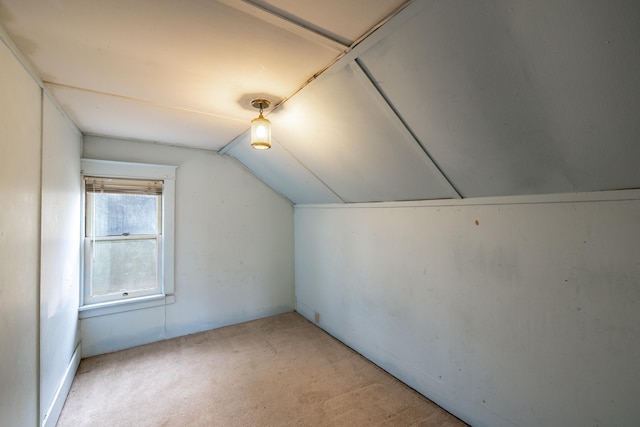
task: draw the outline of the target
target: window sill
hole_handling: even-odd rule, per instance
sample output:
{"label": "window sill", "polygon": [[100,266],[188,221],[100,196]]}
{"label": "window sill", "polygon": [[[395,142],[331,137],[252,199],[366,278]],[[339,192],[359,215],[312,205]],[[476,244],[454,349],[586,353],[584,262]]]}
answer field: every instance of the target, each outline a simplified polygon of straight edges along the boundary
{"label": "window sill", "polygon": [[175,302],[175,295],[155,295],[108,302],[95,304],[86,305],[79,307],[79,319],[101,316],[142,309],[167,305]]}

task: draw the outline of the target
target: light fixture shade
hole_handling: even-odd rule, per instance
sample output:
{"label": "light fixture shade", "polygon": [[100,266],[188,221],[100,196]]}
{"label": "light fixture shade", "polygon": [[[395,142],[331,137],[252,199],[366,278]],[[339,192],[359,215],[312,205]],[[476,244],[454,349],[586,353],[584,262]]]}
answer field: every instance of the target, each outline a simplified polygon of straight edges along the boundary
{"label": "light fixture shade", "polygon": [[251,121],[251,146],[255,149],[265,150],[271,148],[271,122],[260,114],[259,116]]}

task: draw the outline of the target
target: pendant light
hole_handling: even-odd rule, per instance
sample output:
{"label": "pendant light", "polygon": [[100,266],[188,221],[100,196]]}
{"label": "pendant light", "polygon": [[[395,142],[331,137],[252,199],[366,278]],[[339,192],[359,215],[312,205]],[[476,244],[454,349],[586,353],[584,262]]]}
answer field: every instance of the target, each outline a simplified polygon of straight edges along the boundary
{"label": "pendant light", "polygon": [[253,99],[250,103],[254,108],[259,109],[259,116],[251,121],[251,145],[254,149],[265,150],[271,148],[271,124],[269,120],[263,117],[263,109],[270,107],[270,101],[263,99]]}

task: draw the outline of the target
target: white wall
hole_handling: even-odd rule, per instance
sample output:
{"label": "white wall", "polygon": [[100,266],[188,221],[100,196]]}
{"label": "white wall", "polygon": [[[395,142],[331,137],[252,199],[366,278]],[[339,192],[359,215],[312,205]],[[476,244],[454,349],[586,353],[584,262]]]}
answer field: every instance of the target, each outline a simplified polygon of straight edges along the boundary
{"label": "white wall", "polygon": [[176,165],[175,284],[175,304],[104,316],[81,319],[82,350],[85,357],[159,340],[294,310],[293,235],[293,205],[265,185],[232,159],[212,152],[149,143],[85,136],[83,157],[96,159]]}
{"label": "white wall", "polygon": [[78,358],[74,359],[74,352],[79,340],[77,315],[78,303],[79,230],[80,224],[79,204],[81,135],[73,123],[61,113],[43,91],[4,31],[0,28],[0,204],[0,334],[0,426],[30,426],[55,424],[77,366]]}
{"label": "white wall", "polygon": [[41,107],[41,90],[0,39],[0,306],[0,426],[35,426],[38,422],[38,326],[40,227]]}
{"label": "white wall", "polygon": [[82,134],[57,108],[49,98],[45,95],[43,108],[42,186],[40,313],[40,420],[47,419],[49,425],[55,425],[79,362],[79,352],[74,358],[74,353],[79,342],[78,304],[79,300],[80,220],[81,181],[80,176],[80,158],[82,147]]}
{"label": "white wall", "polygon": [[[318,311],[322,327],[393,374],[474,426],[605,426],[640,425],[640,369],[640,191],[459,201],[340,206],[299,206],[295,208],[296,292],[298,310],[311,320]],[[595,201],[606,197],[622,200]]]}

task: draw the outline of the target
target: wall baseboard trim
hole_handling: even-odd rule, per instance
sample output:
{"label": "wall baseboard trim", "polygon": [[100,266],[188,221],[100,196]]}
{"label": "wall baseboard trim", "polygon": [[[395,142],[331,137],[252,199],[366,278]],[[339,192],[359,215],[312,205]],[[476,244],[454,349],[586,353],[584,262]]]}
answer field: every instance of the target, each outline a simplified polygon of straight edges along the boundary
{"label": "wall baseboard trim", "polygon": [[79,365],[81,359],[80,342],[76,347],[60,384],[50,405],[45,414],[42,416],[41,427],[55,427],[60,415]]}

